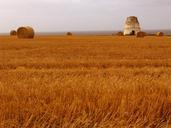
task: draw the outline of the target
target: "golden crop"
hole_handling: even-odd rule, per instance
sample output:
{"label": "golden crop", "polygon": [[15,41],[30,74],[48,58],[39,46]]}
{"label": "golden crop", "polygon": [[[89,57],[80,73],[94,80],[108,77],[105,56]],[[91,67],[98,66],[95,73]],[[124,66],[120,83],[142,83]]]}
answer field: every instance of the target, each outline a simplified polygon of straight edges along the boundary
{"label": "golden crop", "polygon": [[31,40],[24,39],[24,40],[13,37],[0,37],[0,127],[3,128],[146,128],[168,128],[171,123],[171,37],[149,37],[141,38],[131,37],[97,36],[41,36]]}

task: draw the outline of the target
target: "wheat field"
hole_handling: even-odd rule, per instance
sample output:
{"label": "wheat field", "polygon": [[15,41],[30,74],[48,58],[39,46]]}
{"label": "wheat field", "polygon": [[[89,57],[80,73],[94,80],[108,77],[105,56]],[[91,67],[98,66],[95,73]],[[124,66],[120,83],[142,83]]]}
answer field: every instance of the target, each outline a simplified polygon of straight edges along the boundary
{"label": "wheat field", "polygon": [[15,37],[1,36],[0,39],[0,122],[0,128],[170,128],[171,124],[171,37],[150,37],[140,38],[132,37],[98,36],[38,36],[32,40],[26,39],[22,40]]}

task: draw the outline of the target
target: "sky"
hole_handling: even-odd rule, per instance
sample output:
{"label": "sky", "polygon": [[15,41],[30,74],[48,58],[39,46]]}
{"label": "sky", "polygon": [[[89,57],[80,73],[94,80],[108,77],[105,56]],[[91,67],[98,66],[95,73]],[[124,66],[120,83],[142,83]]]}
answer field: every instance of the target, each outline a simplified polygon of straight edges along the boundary
{"label": "sky", "polygon": [[126,19],[126,17],[131,16],[137,16],[141,25],[141,28],[145,30],[148,29],[171,29],[171,0],[0,0],[0,32],[8,32],[12,29],[15,29],[20,26],[33,26],[36,32],[48,32],[71,31],[107,31],[123,30],[124,23]]}

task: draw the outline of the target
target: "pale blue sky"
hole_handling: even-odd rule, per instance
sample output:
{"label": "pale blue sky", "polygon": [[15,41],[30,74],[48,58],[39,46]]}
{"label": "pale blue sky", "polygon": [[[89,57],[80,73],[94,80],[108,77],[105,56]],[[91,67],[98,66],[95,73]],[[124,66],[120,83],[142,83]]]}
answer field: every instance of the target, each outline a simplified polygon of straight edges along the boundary
{"label": "pale blue sky", "polygon": [[46,32],[55,31],[77,31],[100,30],[122,30],[126,17],[134,15],[138,17],[140,22],[143,29],[171,29],[171,0],[0,0],[0,32],[8,32],[9,30],[17,28],[18,26],[27,25],[33,26],[38,32],[42,31]]}

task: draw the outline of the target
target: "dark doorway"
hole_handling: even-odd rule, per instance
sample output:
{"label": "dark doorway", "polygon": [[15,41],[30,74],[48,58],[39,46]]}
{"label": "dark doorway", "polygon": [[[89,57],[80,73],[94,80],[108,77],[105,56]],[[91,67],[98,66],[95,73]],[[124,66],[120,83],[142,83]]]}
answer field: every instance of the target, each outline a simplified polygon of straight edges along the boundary
{"label": "dark doorway", "polygon": [[135,35],[135,31],[133,30],[132,29],[131,35]]}

